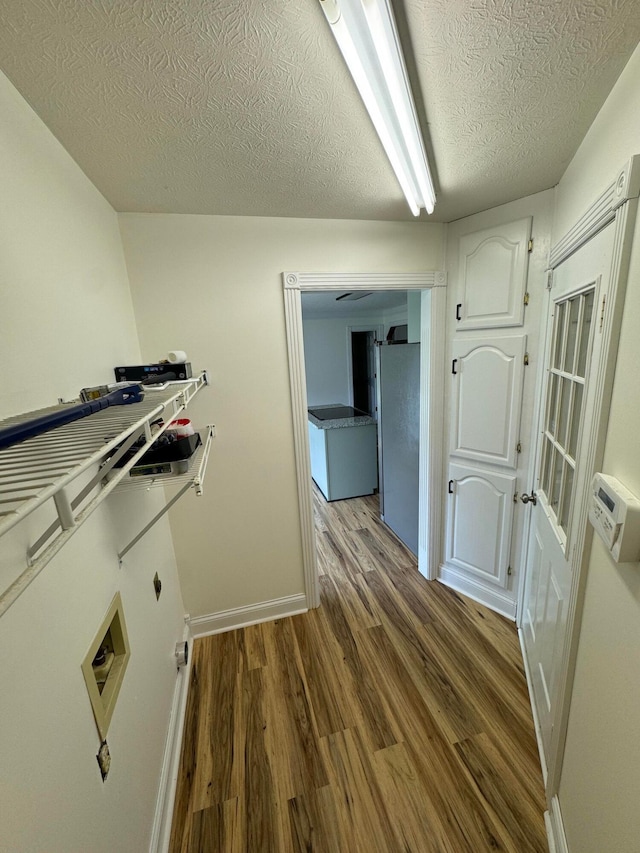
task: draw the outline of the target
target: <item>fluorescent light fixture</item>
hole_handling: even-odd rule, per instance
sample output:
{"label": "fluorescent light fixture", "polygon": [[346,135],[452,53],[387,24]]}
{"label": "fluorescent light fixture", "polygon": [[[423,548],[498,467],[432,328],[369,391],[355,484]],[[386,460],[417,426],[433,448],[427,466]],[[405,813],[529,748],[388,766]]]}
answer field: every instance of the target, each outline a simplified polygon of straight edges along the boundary
{"label": "fluorescent light fixture", "polygon": [[354,81],[358,89],[412,212],[417,217],[423,207],[429,214],[434,210],[435,194],[393,14],[389,0],[319,0]]}

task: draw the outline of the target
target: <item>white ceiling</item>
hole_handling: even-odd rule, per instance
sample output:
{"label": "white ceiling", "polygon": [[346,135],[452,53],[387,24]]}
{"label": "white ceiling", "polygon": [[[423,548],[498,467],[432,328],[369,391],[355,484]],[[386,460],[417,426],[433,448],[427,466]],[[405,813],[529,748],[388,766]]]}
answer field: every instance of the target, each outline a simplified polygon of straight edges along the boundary
{"label": "white ceiling", "polygon": [[[412,218],[316,0],[0,0],[0,66],[117,211],[193,213],[402,220]],[[631,0],[395,0],[409,59],[412,53],[428,123],[427,145],[432,149],[438,195],[434,220],[447,221],[555,185],[640,38],[640,2]]]}
{"label": "white ceiling", "polygon": [[375,291],[360,299],[354,300],[336,299],[340,296],[350,291],[338,292],[303,292],[301,296],[303,319],[332,319],[340,317],[362,317],[401,307],[406,307],[407,301],[407,291],[395,291]]}

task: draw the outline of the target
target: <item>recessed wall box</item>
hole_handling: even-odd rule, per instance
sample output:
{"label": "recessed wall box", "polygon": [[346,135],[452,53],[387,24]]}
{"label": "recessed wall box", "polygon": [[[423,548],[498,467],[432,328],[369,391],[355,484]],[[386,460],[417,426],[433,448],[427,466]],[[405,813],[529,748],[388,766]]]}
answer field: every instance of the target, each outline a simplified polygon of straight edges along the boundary
{"label": "recessed wall box", "polygon": [[120,593],[117,592],[82,664],[82,669],[97,726],[102,739],[105,739],[115,706],[130,655],[130,651]]}
{"label": "recessed wall box", "polygon": [[640,500],[614,477],[596,472],[592,480],[589,510],[589,519],[594,528],[607,547],[616,562],[636,562],[640,560]]}

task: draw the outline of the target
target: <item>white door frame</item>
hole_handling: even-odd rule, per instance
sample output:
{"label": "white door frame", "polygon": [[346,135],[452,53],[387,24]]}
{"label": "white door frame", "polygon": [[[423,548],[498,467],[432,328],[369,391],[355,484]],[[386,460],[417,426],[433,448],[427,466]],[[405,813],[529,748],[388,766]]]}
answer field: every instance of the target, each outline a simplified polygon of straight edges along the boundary
{"label": "white door frame", "polygon": [[[285,311],[294,436],[294,444],[302,541],[305,590],[308,608],[318,607],[320,600],[312,505],[312,494],[308,434],[307,398],[304,360],[301,294],[306,291],[354,291],[419,290],[428,291],[431,303],[430,320],[421,321],[421,342],[429,343],[421,348],[419,532],[418,568],[429,579],[435,579],[441,552],[441,522],[443,501],[442,468],[444,389],[446,274],[440,270],[431,272],[387,274],[375,273],[317,273],[283,272]],[[423,310],[420,317],[426,318],[427,312]],[[427,304],[423,294],[423,307]]]}
{"label": "white door frame", "polygon": [[[588,446],[583,449],[581,461],[587,472],[594,472],[602,463],[627,278],[628,267],[640,189],[640,155],[634,155],[618,173],[615,179],[550,251],[549,264],[549,288],[552,280],[553,270],[611,222],[615,223],[614,246],[606,308],[601,316],[601,304],[594,307],[596,323],[602,322],[602,347],[600,361],[594,366],[590,381],[595,383],[596,390],[593,421],[595,425]],[[565,641],[560,666],[560,690],[554,718],[550,754],[545,756],[547,768],[546,788],[548,801],[551,805],[550,821],[560,812],[553,805],[558,793],[568,723],[570,703],[577,655],[592,530],[588,525],[588,495],[590,476],[586,476],[580,493],[576,492],[572,523],[575,527],[575,545],[570,555],[572,583],[568,607]],[[524,647],[521,623],[524,606],[525,577],[523,572],[519,593],[517,622],[523,653]],[[536,447],[531,456],[527,489],[535,482],[539,437],[536,433]],[[544,385],[543,357],[541,358],[537,389],[536,426],[542,401],[541,396]],[[522,564],[526,566],[531,521],[523,537]],[[542,321],[546,323],[548,312],[548,299]]]}

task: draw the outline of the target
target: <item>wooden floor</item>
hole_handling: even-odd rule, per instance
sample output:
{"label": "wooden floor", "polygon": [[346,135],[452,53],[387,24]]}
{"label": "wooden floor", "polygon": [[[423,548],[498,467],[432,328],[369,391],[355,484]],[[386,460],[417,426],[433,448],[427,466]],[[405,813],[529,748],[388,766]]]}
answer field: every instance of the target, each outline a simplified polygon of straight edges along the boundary
{"label": "wooden floor", "polygon": [[415,560],[378,519],[376,496],[327,504],[317,492],[315,498],[322,606],[309,613],[198,640],[195,645],[171,844],[172,853],[286,853],[290,851],[452,853],[547,851],[542,780],[517,635],[512,623],[435,582],[426,582],[417,572]]}

